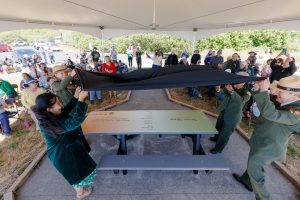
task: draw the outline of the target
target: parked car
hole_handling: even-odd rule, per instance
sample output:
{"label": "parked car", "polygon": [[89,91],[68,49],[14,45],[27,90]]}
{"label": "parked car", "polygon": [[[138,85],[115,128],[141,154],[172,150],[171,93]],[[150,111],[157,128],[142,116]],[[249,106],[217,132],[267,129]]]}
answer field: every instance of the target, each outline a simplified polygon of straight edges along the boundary
{"label": "parked car", "polygon": [[32,58],[33,55],[37,53],[34,48],[28,47],[24,48],[14,49],[12,56],[13,60],[16,62],[22,62],[25,56],[26,57]]}
{"label": "parked car", "polygon": [[58,45],[54,43],[51,43],[47,46],[51,49],[49,50],[56,51],[62,51],[62,50],[59,45]]}
{"label": "parked car", "polygon": [[47,43],[50,42],[46,39],[41,39],[34,42],[34,44],[35,47],[42,47],[47,46]]}
{"label": "parked car", "polygon": [[12,51],[12,47],[6,44],[0,44],[0,52],[7,52]]}
{"label": "parked car", "polygon": [[21,40],[18,40],[14,42],[13,41],[12,46],[25,46],[28,44],[26,42]]}

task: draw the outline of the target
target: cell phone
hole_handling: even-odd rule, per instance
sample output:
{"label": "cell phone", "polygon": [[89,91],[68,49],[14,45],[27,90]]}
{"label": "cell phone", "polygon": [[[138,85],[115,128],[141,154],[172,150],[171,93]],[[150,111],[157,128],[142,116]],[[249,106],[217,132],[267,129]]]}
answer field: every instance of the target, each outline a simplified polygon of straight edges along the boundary
{"label": "cell phone", "polygon": [[287,52],[287,48],[282,48],[282,53],[285,55]]}

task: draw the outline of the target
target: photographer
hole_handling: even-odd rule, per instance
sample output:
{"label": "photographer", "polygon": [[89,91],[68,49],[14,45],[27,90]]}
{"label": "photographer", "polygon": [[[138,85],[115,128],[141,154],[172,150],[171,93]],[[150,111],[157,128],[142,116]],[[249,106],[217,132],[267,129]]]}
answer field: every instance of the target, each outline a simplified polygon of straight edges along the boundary
{"label": "photographer", "polygon": [[[270,76],[270,82],[271,84],[274,80],[278,81],[283,78],[286,77],[293,75],[297,70],[295,63],[292,59],[286,48],[283,48],[282,50],[276,58],[271,62],[270,66],[272,70],[272,72]],[[284,55],[287,57],[285,61],[283,63],[282,61],[284,60],[279,58],[283,55]]]}

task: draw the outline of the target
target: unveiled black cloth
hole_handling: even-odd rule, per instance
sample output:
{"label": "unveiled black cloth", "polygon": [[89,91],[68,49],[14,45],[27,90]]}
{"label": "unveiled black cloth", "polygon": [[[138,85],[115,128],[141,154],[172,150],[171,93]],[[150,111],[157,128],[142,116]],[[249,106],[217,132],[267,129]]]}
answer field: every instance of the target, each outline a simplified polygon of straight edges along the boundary
{"label": "unveiled black cloth", "polygon": [[195,86],[205,86],[223,84],[232,84],[245,82],[249,82],[262,79],[257,77],[250,77],[240,76],[205,66],[193,65],[188,66],[186,65],[175,65],[177,66],[164,67],[157,70],[147,69],[136,70],[125,74],[116,74],[112,75],[99,73],[95,72],[76,70],[78,76],[83,90],[135,90],[157,89],[168,88],[192,87]]}

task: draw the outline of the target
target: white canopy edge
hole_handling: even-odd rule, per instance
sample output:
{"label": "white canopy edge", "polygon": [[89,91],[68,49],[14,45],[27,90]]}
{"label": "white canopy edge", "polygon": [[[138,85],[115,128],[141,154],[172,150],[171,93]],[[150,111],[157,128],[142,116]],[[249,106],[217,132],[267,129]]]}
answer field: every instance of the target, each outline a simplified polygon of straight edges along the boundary
{"label": "white canopy edge", "polygon": [[[223,28],[211,29],[202,29],[187,31],[178,31],[170,30],[166,31],[158,30],[135,30],[111,29],[107,29],[103,28],[103,39],[106,39],[123,36],[134,34],[148,33],[161,34],[166,34],[176,36],[192,41],[223,33],[235,31],[249,30],[272,29],[283,29],[293,31],[300,31],[300,19],[295,19],[295,20],[276,22],[273,23],[272,21],[261,24],[256,24],[252,25],[246,24],[237,24],[229,26]],[[91,35],[96,37],[101,38],[101,31],[100,27],[80,26],[65,24],[67,25],[59,25],[47,23],[21,22],[10,21],[6,21],[0,20],[0,30],[1,32],[17,30],[28,29],[59,29],[75,31],[80,32]]]}

